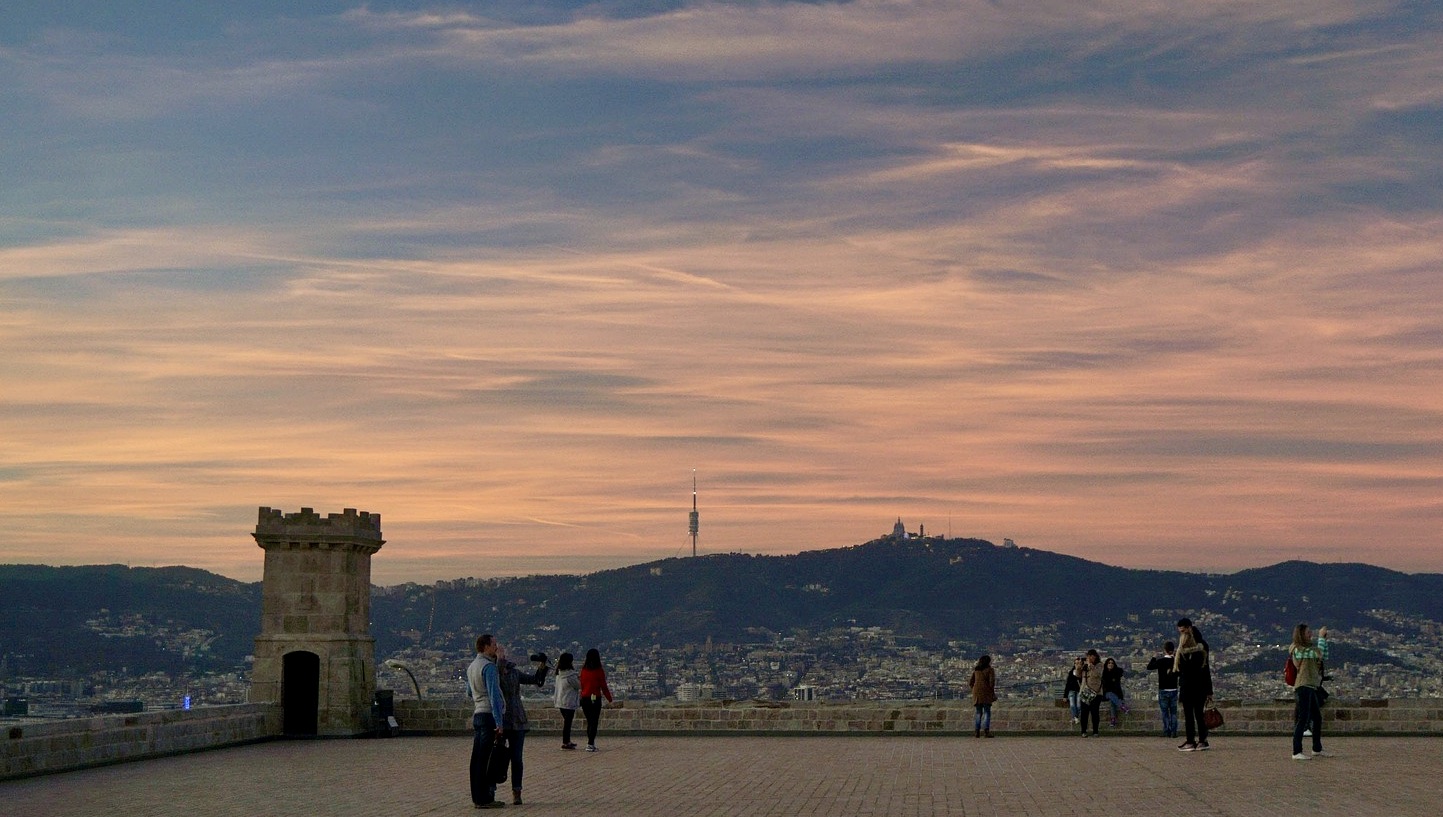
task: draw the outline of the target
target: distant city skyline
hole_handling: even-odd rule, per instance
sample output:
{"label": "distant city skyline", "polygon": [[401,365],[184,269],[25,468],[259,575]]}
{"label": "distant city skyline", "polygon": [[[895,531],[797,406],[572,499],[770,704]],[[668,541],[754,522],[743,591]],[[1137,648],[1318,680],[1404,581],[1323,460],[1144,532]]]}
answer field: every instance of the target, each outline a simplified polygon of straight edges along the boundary
{"label": "distant city skyline", "polygon": [[885,534],[894,522],[1128,566],[1224,572],[1297,558],[1443,573],[1443,56],[1435,42],[1443,7],[1356,0],[1304,4],[856,0],[849,2],[312,1],[211,4],[17,1],[0,27],[0,527],[0,562],[182,564],[258,580],[262,553],[250,539],[257,506],[379,512],[388,543],[373,562],[376,583],[597,569],[690,554],[691,472],[700,486],[698,552],[788,553],[856,544]]}

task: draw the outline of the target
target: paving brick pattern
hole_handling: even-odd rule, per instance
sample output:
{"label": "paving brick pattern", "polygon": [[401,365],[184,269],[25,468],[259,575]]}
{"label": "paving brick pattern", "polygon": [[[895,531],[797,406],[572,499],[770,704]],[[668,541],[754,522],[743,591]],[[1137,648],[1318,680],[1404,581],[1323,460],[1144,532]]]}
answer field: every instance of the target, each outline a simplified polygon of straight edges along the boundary
{"label": "paving brick pattern", "polygon": [[[1175,750],[1176,741],[1155,737],[878,737],[609,737],[603,732],[598,753],[561,752],[555,736],[535,735],[527,742],[525,805],[497,811],[519,815],[625,815],[637,817],[707,817],[883,815],[962,815],[966,817],[1116,817],[1138,815],[1252,817],[1404,817],[1439,814],[1437,772],[1443,769],[1443,739],[1347,736],[1326,741],[1334,757],[1291,761],[1288,738],[1216,736],[1211,752],[1184,754]],[[372,817],[473,814],[465,779],[470,740],[454,736],[379,740],[279,741],[0,783],[0,814],[30,817],[112,814],[130,817],[215,817],[273,815]]]}

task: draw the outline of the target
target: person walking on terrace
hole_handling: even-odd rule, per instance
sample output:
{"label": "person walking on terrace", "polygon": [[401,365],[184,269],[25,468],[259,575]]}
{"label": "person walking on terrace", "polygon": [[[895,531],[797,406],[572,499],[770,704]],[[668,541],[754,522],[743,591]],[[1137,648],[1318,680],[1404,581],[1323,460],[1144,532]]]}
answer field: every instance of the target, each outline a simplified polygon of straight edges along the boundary
{"label": "person walking on terrace", "polygon": [[1178,747],[1182,751],[1204,751],[1209,749],[1207,725],[1203,714],[1206,704],[1213,694],[1213,689],[1210,665],[1210,648],[1200,631],[1187,617],[1178,621],[1179,640],[1174,660],[1174,670],[1178,673],[1179,699],[1184,714],[1186,741]]}
{"label": "person walking on terrace", "polygon": [[1302,741],[1306,730],[1311,729],[1312,757],[1326,756],[1322,744],[1321,690],[1323,673],[1322,666],[1330,653],[1326,627],[1319,628],[1316,640],[1312,639],[1308,624],[1299,623],[1294,629],[1289,655],[1297,669],[1297,676],[1293,687],[1296,699],[1295,720],[1292,743],[1292,756],[1294,760],[1306,760],[1310,758],[1302,752]]}
{"label": "person walking on terrace", "polygon": [[493,634],[483,634],[476,639],[476,657],[467,669],[467,678],[474,704],[472,723],[474,734],[469,770],[471,798],[476,808],[501,808],[505,804],[495,800],[496,785],[488,780],[488,762],[492,748],[497,740],[504,739],[502,723],[506,711],[504,699],[500,687],[498,669],[496,665],[497,645]]}
{"label": "person walking on terrace", "polygon": [[596,648],[591,648],[586,655],[579,676],[581,707],[587,722],[587,752],[597,752],[595,742],[602,705],[602,696],[608,703],[613,701],[599,653]]}
{"label": "person walking on terrace", "polygon": [[562,717],[562,750],[575,750],[577,745],[571,742],[571,735],[574,716],[580,704],[580,685],[578,673],[574,666],[574,656],[569,652],[564,652],[558,659],[556,668],[554,701]]}
{"label": "person walking on terrace", "polygon": [[993,738],[990,728],[992,704],[997,700],[996,689],[996,674],[991,664],[990,655],[983,654],[977,662],[969,678],[975,710],[974,737]]}
{"label": "person walking on terrace", "polygon": [[1091,720],[1093,737],[1098,735],[1100,716],[1100,708],[1103,701],[1103,678],[1099,652],[1094,649],[1088,649],[1081,671],[1079,700],[1081,705],[1080,733],[1086,738],[1088,731],[1088,721]]}
{"label": "person walking on terrace", "polygon": [[1173,641],[1167,641],[1164,645],[1163,654],[1152,658],[1147,666],[1147,671],[1155,671],[1157,675],[1158,690],[1157,697],[1164,735],[1170,739],[1178,736],[1178,677],[1174,667],[1176,646]]}

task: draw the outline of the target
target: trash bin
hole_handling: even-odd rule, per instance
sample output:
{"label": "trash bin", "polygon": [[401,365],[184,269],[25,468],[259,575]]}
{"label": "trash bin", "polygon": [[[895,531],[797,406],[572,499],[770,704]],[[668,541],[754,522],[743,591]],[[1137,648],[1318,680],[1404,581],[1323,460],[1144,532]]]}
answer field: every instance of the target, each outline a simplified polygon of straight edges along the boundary
{"label": "trash bin", "polygon": [[399,734],[399,725],[394,715],[394,691],[387,689],[379,689],[374,692],[372,708],[372,721],[374,725],[376,735],[380,737],[393,737]]}

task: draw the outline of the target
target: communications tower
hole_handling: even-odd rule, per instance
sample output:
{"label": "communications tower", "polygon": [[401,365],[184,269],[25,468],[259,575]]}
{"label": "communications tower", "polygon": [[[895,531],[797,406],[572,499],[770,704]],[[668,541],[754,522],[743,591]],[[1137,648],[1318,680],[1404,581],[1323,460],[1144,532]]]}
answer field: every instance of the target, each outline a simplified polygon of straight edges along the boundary
{"label": "communications tower", "polygon": [[697,541],[699,529],[699,513],[697,507],[697,493],[696,470],[693,468],[693,491],[692,495],[693,503],[693,507],[689,515],[689,529],[692,545],[692,554],[694,558],[697,554]]}

